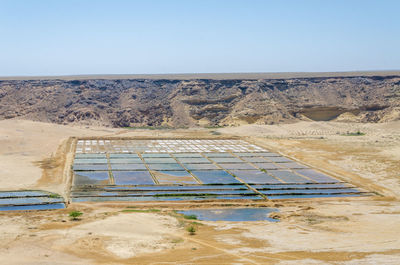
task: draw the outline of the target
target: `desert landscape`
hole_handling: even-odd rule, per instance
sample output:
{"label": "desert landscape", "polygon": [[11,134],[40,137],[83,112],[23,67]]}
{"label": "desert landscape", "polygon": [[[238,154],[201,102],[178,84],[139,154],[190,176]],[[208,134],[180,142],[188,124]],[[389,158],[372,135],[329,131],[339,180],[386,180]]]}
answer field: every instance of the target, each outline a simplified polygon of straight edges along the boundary
{"label": "desert landscape", "polygon": [[[303,76],[299,75],[265,79],[229,79],[207,76],[186,80],[182,78],[114,79],[66,78],[26,80],[22,78],[0,81],[0,173],[1,191],[42,190],[60,195],[66,201],[66,209],[31,211],[0,211],[1,256],[0,261],[5,264],[400,264],[400,258],[400,132],[400,76],[396,74],[364,74],[359,76],[353,75]],[[68,199],[71,187],[70,183],[76,138],[84,138],[139,139],[146,137],[157,139],[218,139],[236,137],[309,166],[368,192],[369,196],[270,200],[256,200],[154,201],[72,202]],[[217,211],[237,208],[274,209],[268,216],[276,221],[204,221],[177,213],[182,210],[211,209]],[[75,220],[68,215],[73,211],[84,213]],[[61,96],[60,90],[72,96]]]}
{"label": "desert landscape", "polygon": [[400,265],[400,51],[400,0],[343,1],[243,0],[193,1],[171,0],[111,0],[60,1],[0,0],[0,265],[117,265],[130,264],[149,265],[224,264],[309,265]]}

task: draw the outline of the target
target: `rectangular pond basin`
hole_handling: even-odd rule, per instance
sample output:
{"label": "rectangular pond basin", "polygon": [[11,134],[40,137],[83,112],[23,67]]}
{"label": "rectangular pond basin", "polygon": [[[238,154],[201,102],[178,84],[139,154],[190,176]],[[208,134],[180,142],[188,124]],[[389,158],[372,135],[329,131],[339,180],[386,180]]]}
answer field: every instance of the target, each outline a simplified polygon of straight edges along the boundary
{"label": "rectangular pond basin", "polygon": [[338,184],[289,184],[261,185],[252,185],[252,187],[258,190],[272,190],[277,189],[281,190],[286,189],[333,189],[350,188],[354,188],[345,184],[340,183]]}
{"label": "rectangular pond basin", "polygon": [[173,153],[172,155],[177,158],[203,158],[203,156],[201,154],[197,153]]}
{"label": "rectangular pond basin", "polygon": [[242,183],[228,173],[222,170],[208,170],[206,171],[192,171],[193,176],[194,175],[199,179],[205,184],[223,184]]}
{"label": "rectangular pond basin", "polygon": [[136,154],[134,153],[126,154],[116,153],[112,153],[109,155],[111,159],[116,158],[127,159],[131,159],[131,158],[135,159],[140,157]]}
{"label": "rectangular pond basin", "polygon": [[170,158],[171,156],[169,154],[165,153],[146,153],[142,154],[142,157],[145,158]]}
{"label": "rectangular pond basin", "polygon": [[286,168],[293,169],[307,169],[308,167],[299,163],[295,162],[285,162],[281,163],[277,163],[277,164],[282,166]]}
{"label": "rectangular pond basin", "polygon": [[185,171],[185,170],[182,166],[177,163],[173,164],[174,163],[170,163],[166,164],[148,164],[148,168],[149,166],[150,170],[161,171]]}
{"label": "rectangular pond basin", "polygon": [[145,185],[154,184],[154,182],[149,172],[147,171],[113,171],[113,173],[115,185]]}
{"label": "rectangular pond basin", "polygon": [[199,184],[199,183],[189,172],[185,171],[152,171],[153,176],[157,179],[160,184]]}
{"label": "rectangular pond basin", "polygon": [[54,203],[62,203],[64,199],[60,198],[42,197],[28,197],[24,198],[1,198],[0,201],[0,206],[4,206],[23,205],[41,204]]}
{"label": "rectangular pond basin", "polygon": [[74,160],[74,164],[107,164],[107,159],[102,158],[100,159],[76,159]]}
{"label": "rectangular pond basin", "polygon": [[220,190],[245,190],[248,188],[244,185],[241,184],[237,185],[203,185],[171,186],[166,186],[158,185],[150,186],[146,186],[118,187],[112,186],[102,188],[105,190],[117,191],[120,190],[153,190],[157,191],[170,190]]}
{"label": "rectangular pond basin", "polygon": [[246,163],[225,163],[223,164],[219,164],[219,166],[225,169],[230,170],[253,170],[256,168],[250,164]]}
{"label": "rectangular pond basin", "polygon": [[242,195],[246,196],[251,195],[258,195],[251,190],[188,190],[186,191],[136,191],[114,192],[95,191],[91,192],[75,192],[71,195],[74,197],[103,197],[101,196],[110,197],[126,197],[147,196],[164,197],[171,196],[175,197],[182,196],[199,196],[234,195]]}
{"label": "rectangular pond basin", "polygon": [[274,176],[282,180],[287,183],[315,183],[314,181],[304,178],[288,170],[268,170],[267,172],[273,176]]}
{"label": "rectangular pond basin", "polygon": [[244,152],[240,153],[236,152],[233,154],[240,157],[253,157],[257,156],[257,153],[255,152]]}
{"label": "rectangular pond basin", "polygon": [[279,156],[281,157],[265,157],[266,160],[277,163],[290,162],[294,162],[294,161],[285,157]]}
{"label": "rectangular pond basin", "polygon": [[266,195],[287,195],[308,194],[312,194],[316,195],[321,194],[346,194],[359,193],[361,192],[355,189],[300,189],[290,190],[284,189],[286,190],[262,190],[261,192]]}
{"label": "rectangular pond basin", "polygon": [[111,164],[111,169],[114,170],[130,170],[128,171],[136,170],[140,171],[147,170],[146,166],[143,164]]}
{"label": "rectangular pond basin", "polygon": [[319,172],[312,169],[299,169],[301,170],[296,170],[294,171],[309,178],[319,183],[333,183],[342,182],[334,178],[328,176],[324,174]]}
{"label": "rectangular pond basin", "polygon": [[50,195],[51,194],[46,192],[40,191],[0,191],[0,198],[8,198],[27,197],[45,197]]}
{"label": "rectangular pond basin", "polygon": [[210,152],[208,153],[204,153],[204,155],[210,158],[216,158],[220,157],[227,158],[233,158],[235,157],[231,154],[226,152]]}
{"label": "rectangular pond basin", "polygon": [[270,170],[271,169],[282,169],[285,167],[282,165],[280,165],[284,163],[273,163],[269,162],[271,163],[253,163],[253,165],[260,169]]}
{"label": "rectangular pond basin", "polygon": [[79,197],[71,198],[72,202],[80,202],[91,201],[95,202],[114,201],[192,201],[215,200],[265,200],[260,196],[255,196],[249,195],[251,196],[235,195],[230,195],[226,196],[180,196],[176,197],[172,196],[160,197],[149,196],[145,197],[141,196],[133,197]]}
{"label": "rectangular pond basin", "polygon": [[268,161],[266,160],[262,157],[243,157],[242,159],[248,162],[255,163],[265,163]]}
{"label": "rectangular pond basin", "polygon": [[105,159],[106,158],[106,154],[75,154],[75,159],[103,159],[101,158]]}
{"label": "rectangular pond basin", "polygon": [[179,162],[184,163],[194,163],[198,164],[201,163],[205,163],[209,164],[210,162],[209,160],[203,157],[193,158],[185,158],[181,157],[183,158],[177,158]]}
{"label": "rectangular pond basin", "polygon": [[25,205],[7,206],[0,206],[0,211],[13,211],[32,210],[44,210],[61,209],[65,208],[65,204],[63,203],[56,203],[52,204],[47,204],[29,205]]}
{"label": "rectangular pond basin", "polygon": [[108,171],[78,171],[80,172],[75,172],[74,177],[74,185],[78,185],[76,186],[83,185],[110,185],[111,183]]}
{"label": "rectangular pond basin", "polygon": [[137,157],[135,158],[110,158],[110,163],[113,164],[119,164],[136,163],[143,163],[141,159]]}
{"label": "rectangular pond basin", "polygon": [[272,176],[267,174],[264,172],[257,170],[235,170],[231,171],[233,174],[241,179],[245,182],[249,184],[276,184],[283,183],[278,180]]}
{"label": "rectangular pond basin", "polygon": [[196,216],[196,219],[204,221],[264,221],[277,222],[278,220],[269,217],[269,213],[276,212],[279,210],[272,208],[236,208],[234,209],[201,209],[187,210],[177,211],[178,213],[186,215]]}
{"label": "rectangular pond basin", "polygon": [[108,164],[74,164],[73,169],[76,171],[103,171],[108,170]]}
{"label": "rectangular pond basin", "polygon": [[177,163],[175,159],[170,157],[166,158],[168,157],[162,157],[160,158],[144,158],[144,161],[149,164],[155,163],[155,164],[159,163],[161,164],[165,163],[169,164],[170,163],[174,164]]}
{"label": "rectangular pond basin", "polygon": [[306,195],[302,194],[304,195],[278,195],[268,196],[268,199],[272,200],[279,199],[296,199],[315,198],[321,198],[340,197],[356,197],[365,196],[365,194],[326,194],[310,195]]}
{"label": "rectangular pond basin", "polygon": [[210,158],[210,159],[217,163],[242,163],[244,162],[240,159],[235,157],[214,157]]}
{"label": "rectangular pond basin", "polygon": [[211,163],[207,163],[209,164],[184,164],[184,165],[187,169],[192,171],[197,170],[213,170],[220,169],[217,166]]}
{"label": "rectangular pond basin", "polygon": [[276,153],[270,152],[256,152],[254,156],[270,157],[281,157],[281,155]]}

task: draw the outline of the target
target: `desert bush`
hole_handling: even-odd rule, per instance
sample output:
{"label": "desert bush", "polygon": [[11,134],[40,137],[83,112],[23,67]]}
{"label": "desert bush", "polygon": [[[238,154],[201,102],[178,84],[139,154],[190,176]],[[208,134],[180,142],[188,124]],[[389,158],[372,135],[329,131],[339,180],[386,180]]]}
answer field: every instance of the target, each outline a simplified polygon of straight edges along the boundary
{"label": "desert bush", "polygon": [[83,214],[83,213],[79,211],[73,211],[69,213],[69,217],[70,216],[72,220],[80,220],[77,218]]}

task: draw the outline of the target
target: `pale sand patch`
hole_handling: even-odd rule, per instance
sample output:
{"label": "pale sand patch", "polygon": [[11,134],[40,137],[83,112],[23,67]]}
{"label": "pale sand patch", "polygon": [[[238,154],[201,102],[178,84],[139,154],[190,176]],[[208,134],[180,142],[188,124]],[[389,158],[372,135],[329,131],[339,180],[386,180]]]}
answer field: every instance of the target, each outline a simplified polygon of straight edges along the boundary
{"label": "pale sand patch", "polygon": [[[83,238],[89,234],[93,237],[98,237],[103,238],[104,249],[117,257],[126,259],[140,254],[158,252],[172,247],[171,238],[182,234],[182,231],[178,231],[177,227],[178,223],[176,219],[169,216],[150,213],[124,213],[116,216],[112,216],[105,219],[92,222],[76,226],[68,230],[63,239],[57,243],[63,245],[68,241],[74,241],[79,243],[72,243],[78,245],[81,251],[85,251],[85,246],[78,240]],[[77,248],[74,250],[80,252]],[[63,233],[63,231],[57,231]]]}
{"label": "pale sand patch", "polygon": [[23,189],[34,188],[36,183],[42,177],[42,170],[35,162],[48,158],[55,154],[61,142],[71,136],[103,135],[114,132],[116,129],[95,128],[91,129],[38,122],[22,120],[1,120],[0,125],[0,184],[1,190],[16,189]]}

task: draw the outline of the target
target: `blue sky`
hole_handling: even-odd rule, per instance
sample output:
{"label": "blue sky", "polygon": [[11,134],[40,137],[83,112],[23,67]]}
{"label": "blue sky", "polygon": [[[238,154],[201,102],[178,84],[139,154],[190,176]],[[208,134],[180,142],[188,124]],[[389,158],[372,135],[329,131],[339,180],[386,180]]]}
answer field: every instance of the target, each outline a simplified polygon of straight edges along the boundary
{"label": "blue sky", "polygon": [[174,0],[110,1],[92,0],[44,1],[0,0],[0,76],[19,75],[121,74],[167,73],[280,72],[374,70],[400,70],[400,1],[336,0],[277,0],[273,1],[263,0]]}

